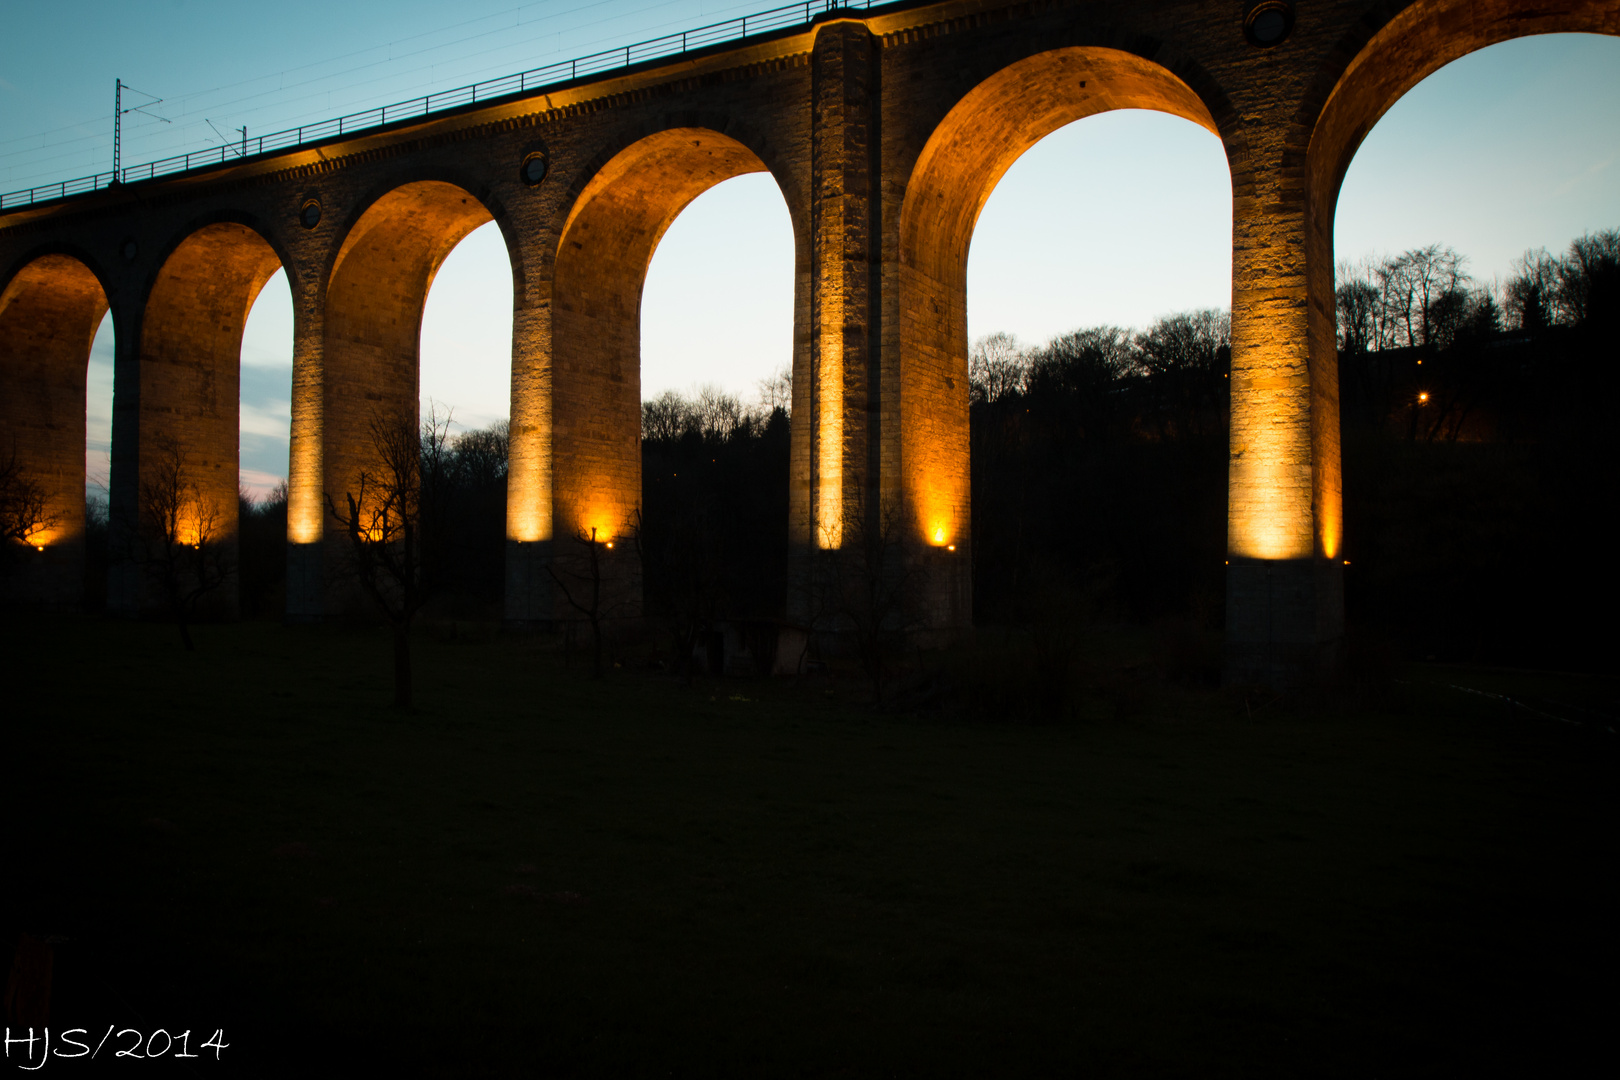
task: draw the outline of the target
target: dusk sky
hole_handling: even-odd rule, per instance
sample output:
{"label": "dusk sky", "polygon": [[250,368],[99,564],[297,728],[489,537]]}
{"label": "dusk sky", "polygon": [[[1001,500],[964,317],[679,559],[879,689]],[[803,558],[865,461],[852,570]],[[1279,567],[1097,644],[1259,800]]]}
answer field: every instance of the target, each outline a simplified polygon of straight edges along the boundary
{"label": "dusk sky", "polygon": [[[215,144],[233,128],[264,133],[770,7],[687,0],[568,0],[519,6],[500,2],[353,4],[290,2],[274,5],[171,0],[157,4],[92,3],[8,4],[0,44],[0,191],[84,175],[110,167],[113,78],[165,100],[126,119],[126,165]],[[1573,237],[1620,223],[1620,39],[1562,34],[1511,42],[1465,57],[1432,76],[1402,99],[1368,136],[1345,179],[1336,222],[1337,256],[1350,260],[1441,241],[1465,254],[1476,279],[1502,278],[1527,247],[1562,251]],[[1161,314],[1230,302],[1230,184],[1216,137],[1177,117],[1132,111],[1089,118],[1047,137],[1013,166],[980,217],[969,262],[969,336],[1006,329],[1032,345],[1080,325],[1142,326]],[[712,382],[751,399],[757,383],[791,360],[792,242],[786,208],[769,176],[738,177],[701,196],[674,224],[655,255],[643,298],[643,397]],[[430,295],[422,332],[422,396],[453,406],[461,424],[478,427],[507,415],[511,276],[497,230],[486,225],[451,254]],[[262,492],[286,473],[291,317],[285,281],[278,273],[256,304],[243,346],[242,463],[244,481]],[[89,472],[103,477],[110,430],[111,322],[99,334],[90,364]]]}

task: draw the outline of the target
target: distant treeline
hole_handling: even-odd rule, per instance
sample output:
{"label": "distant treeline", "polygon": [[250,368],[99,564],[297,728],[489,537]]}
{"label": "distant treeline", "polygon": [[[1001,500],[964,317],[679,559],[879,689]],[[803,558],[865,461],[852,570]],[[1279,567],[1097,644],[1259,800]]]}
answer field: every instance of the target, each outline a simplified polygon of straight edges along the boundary
{"label": "distant treeline", "polygon": [[969,355],[973,497],[974,606],[977,620],[988,625],[1148,621],[1173,615],[1214,622],[1222,601],[1225,502],[1225,455],[1230,359],[1230,319],[1224,311],[1204,310],[1162,318],[1142,333],[1110,326],[1074,331],[1037,347],[1025,347],[1003,332],[978,339]]}
{"label": "distant treeline", "polygon": [[1505,283],[1471,280],[1461,255],[1438,245],[1340,267],[1337,292],[1345,496],[1347,617],[1353,629],[1377,635],[1412,656],[1592,670],[1610,666],[1606,634],[1594,631],[1593,613],[1611,610],[1620,597],[1620,582],[1601,522],[1614,468],[1613,418],[1620,368],[1620,229],[1581,236],[1558,258],[1536,249],[1518,259]]}
{"label": "distant treeline", "polygon": [[1538,436],[1541,422],[1567,417],[1568,396],[1606,373],[1587,369],[1589,363],[1613,367],[1582,340],[1612,315],[1620,289],[1620,229],[1581,236],[1561,258],[1536,249],[1517,260],[1506,283],[1474,281],[1465,271],[1466,259],[1450,248],[1437,245],[1339,267],[1336,292],[1342,417],[1346,426],[1401,429],[1409,440],[1513,440]]}
{"label": "distant treeline", "polygon": [[681,643],[721,619],[782,617],[788,588],[787,567],[791,377],[786,371],[761,383],[759,400],[751,405],[714,387],[703,387],[690,397],[671,391],[642,405],[642,523],[639,537],[647,614],[670,623]]}

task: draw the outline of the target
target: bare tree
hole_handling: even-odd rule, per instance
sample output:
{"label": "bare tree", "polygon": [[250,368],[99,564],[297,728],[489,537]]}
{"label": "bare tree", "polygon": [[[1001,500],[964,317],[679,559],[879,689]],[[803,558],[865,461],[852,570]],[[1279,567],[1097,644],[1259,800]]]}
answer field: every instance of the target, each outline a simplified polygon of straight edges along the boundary
{"label": "bare tree", "polygon": [[729,438],[753,418],[751,413],[736,396],[727,393],[719,387],[710,384],[699,387],[695,403],[695,416],[698,432],[707,440],[722,441]]}
{"label": "bare tree", "polygon": [[1013,393],[1021,393],[1026,389],[1030,366],[1030,353],[1020,345],[1015,335],[1005,332],[998,332],[978,338],[969,354],[969,390],[971,400],[988,403]]}
{"label": "bare tree", "polygon": [[1504,289],[1504,300],[1512,324],[1518,329],[1532,331],[1544,329],[1556,322],[1556,304],[1559,285],[1559,263],[1542,248],[1527,250],[1513,265],[1512,275]]}
{"label": "bare tree", "polygon": [[51,511],[45,489],[21,466],[14,441],[10,456],[0,462],[0,539],[8,552],[27,544],[39,533],[59,525],[58,516]]}
{"label": "bare tree", "polygon": [[201,601],[234,577],[236,569],[229,549],[225,508],[202,490],[191,469],[186,452],[176,439],[160,441],[139,488],[139,510],[142,521],[137,533],[141,564],[162,594],[168,612],[176,622],[185,650],[195,651],[189,625]]}
{"label": "bare tree", "polygon": [[[593,678],[601,679],[605,672],[605,660],[603,627],[604,609],[603,586],[603,552],[613,548],[614,541],[598,537],[598,528],[592,527],[587,531],[582,529],[574,538],[583,551],[583,564],[559,574],[554,566],[548,564],[547,571],[570,605],[587,619],[592,635]],[[572,579],[579,592],[577,597],[564,578]]]}
{"label": "bare tree", "polygon": [[1468,277],[1462,270],[1467,259],[1449,247],[1434,244],[1407,252],[1392,262],[1392,269],[1401,283],[1401,292],[1407,299],[1402,318],[1405,323],[1407,340],[1410,345],[1430,345],[1433,332],[1431,316],[1441,297],[1461,290]]}
{"label": "bare tree", "polygon": [[642,436],[644,440],[662,442],[679,440],[685,432],[690,412],[689,404],[681,394],[673,390],[667,390],[657,398],[642,404]]}
{"label": "bare tree", "polygon": [[428,541],[423,502],[424,472],[431,476],[444,472],[450,416],[440,417],[434,408],[418,430],[411,420],[374,414],[369,425],[374,464],[359,473],[356,492],[346,492],[342,509],[326,492],[328,510],[349,539],[349,570],[392,627],[395,685],[394,706],[409,710],[412,699],[412,670],[409,639],[410,625],[430,595],[430,580],[426,570]]}
{"label": "bare tree", "polygon": [[1338,348],[1342,354],[1362,354],[1374,349],[1379,307],[1379,293],[1362,267],[1342,260],[1336,267],[1336,304],[1338,324]]}
{"label": "bare tree", "polygon": [[1563,321],[1573,324],[1583,322],[1591,313],[1591,298],[1593,282],[1602,276],[1620,274],[1620,228],[1585,235],[1571,241],[1569,252],[1559,263],[1558,307]]}
{"label": "bare tree", "polygon": [[470,489],[496,484],[507,476],[509,461],[510,421],[502,420],[489,427],[466,432],[453,439],[454,468],[458,485]]}
{"label": "bare tree", "polygon": [[1225,373],[1230,361],[1230,313],[1217,309],[1204,309],[1159,318],[1146,332],[1137,334],[1132,342],[1138,369],[1146,375],[1154,405],[1154,418],[1160,437],[1205,435],[1224,430]]}
{"label": "bare tree", "polygon": [[787,365],[768,378],[759,380],[758,384],[760,409],[767,417],[778,408],[786,414],[791,415],[792,407],[792,365]]}
{"label": "bare tree", "polygon": [[868,515],[859,499],[843,515],[842,546],[820,551],[809,583],[811,594],[804,606],[812,628],[846,636],[852,644],[877,701],[881,701],[892,660],[927,619],[922,605],[928,573],[916,549],[906,543],[905,521],[898,504],[884,505],[876,515]]}

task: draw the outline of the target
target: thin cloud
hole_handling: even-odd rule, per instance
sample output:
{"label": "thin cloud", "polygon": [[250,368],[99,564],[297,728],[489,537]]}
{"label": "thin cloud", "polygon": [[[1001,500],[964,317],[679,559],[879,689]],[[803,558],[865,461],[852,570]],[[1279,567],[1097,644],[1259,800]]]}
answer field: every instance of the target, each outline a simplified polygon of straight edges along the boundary
{"label": "thin cloud", "polygon": [[290,400],[273,400],[262,404],[242,401],[240,429],[243,434],[258,435],[287,440],[289,431],[291,415]]}
{"label": "thin cloud", "polygon": [[1555,189],[1554,194],[1560,196],[1567,194],[1577,186],[1597,175],[1609,167],[1620,155],[1620,151],[1613,151],[1606,158],[1594,163],[1586,169],[1569,178]]}

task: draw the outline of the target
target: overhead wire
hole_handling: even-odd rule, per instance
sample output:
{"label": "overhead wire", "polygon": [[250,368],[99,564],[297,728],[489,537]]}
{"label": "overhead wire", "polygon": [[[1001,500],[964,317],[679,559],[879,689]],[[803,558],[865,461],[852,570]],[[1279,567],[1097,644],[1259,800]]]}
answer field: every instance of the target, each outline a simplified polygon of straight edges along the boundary
{"label": "overhead wire", "polygon": [[[429,53],[442,48],[448,48],[502,32],[506,28],[496,28],[449,42],[427,47],[347,69],[341,72],[318,76],[289,85],[285,84],[274,91],[266,91],[220,102],[209,102],[205,107],[216,110],[274,94],[281,94],[284,90],[310,85]],[[528,44],[542,35],[531,35],[519,41],[504,43],[497,47],[399,70],[371,79],[351,82],[340,89],[345,92],[391,80],[400,79],[447,64],[494,52],[515,49]],[[465,73],[455,78],[477,80],[477,76],[498,73],[505,74],[511,64],[488,66]],[[338,91],[325,90],[276,101],[276,106],[293,104],[323,95],[328,95]],[[609,35],[574,44],[569,50],[587,48],[610,40],[619,35]],[[570,29],[579,30],[628,17],[622,15],[581,24]],[[679,0],[665,0],[642,11],[671,6]],[[611,0],[597,0],[596,3],[581,6],[578,10],[601,6]],[[671,23],[655,24],[651,29],[661,29]],[[297,124],[296,120],[285,123]]]}
{"label": "overhead wire", "polygon": [[[167,105],[181,105],[181,111],[172,119],[182,121],[181,125],[170,130],[169,137],[154,147],[148,138],[143,156],[149,158],[162,157],[165,150],[182,152],[197,139],[207,140],[207,134],[199,131],[194,135],[192,130],[201,127],[188,118],[205,109],[216,113],[219,108],[273,95],[280,99],[266,105],[283,114],[270,124],[279,128],[293,126],[298,122],[296,118],[288,119],[284,114],[287,108],[318,97],[330,97],[337,94],[352,94],[358,89],[381,82],[403,80],[422,71],[470,58],[465,55],[389,73],[375,79],[352,82],[345,86],[287,98],[281,96],[288,87],[284,84],[278,88],[223,103],[197,100],[206,97],[211,91],[194,92],[172,99]],[[72,160],[84,160],[84,155],[94,153],[110,139],[109,132],[84,134],[72,139],[56,141],[45,146],[22,147],[0,155],[0,162],[16,162],[5,167],[6,185],[28,185],[31,181],[58,182],[59,163]],[[291,86],[307,85],[335,79],[357,72],[472,41],[506,29],[499,26],[492,30],[390,57],[375,62],[321,75]],[[126,145],[144,142],[138,136],[156,127],[153,122],[125,124]],[[442,28],[434,31],[428,31],[346,55],[358,55],[444,32]],[[567,14],[602,6],[612,0],[597,0],[565,11],[552,14],[538,22],[547,22]],[[537,35],[531,35],[522,41],[504,44],[494,49],[471,54],[475,56],[494,51],[518,48],[532,41]],[[523,9],[517,8],[452,25],[449,29],[482,21]],[[246,85],[278,76],[268,75],[226,86]],[[288,71],[306,70],[331,61],[320,61],[294,68]],[[41,150],[62,148],[63,152],[40,156]],[[237,115],[237,119],[251,119],[260,110]],[[18,141],[39,138],[37,134],[18,137]],[[58,130],[74,130],[85,125],[68,125]],[[582,28],[613,20],[598,20],[592,23],[583,24]],[[88,162],[80,168],[95,168],[95,162]],[[152,117],[167,123],[172,122],[167,118]],[[27,162],[15,161],[25,157]],[[615,19],[627,16],[618,14]]]}
{"label": "overhead wire", "polygon": [[[397,45],[437,35],[469,25],[544,6],[532,3],[511,8],[414,34],[376,45],[247,79],[173,97],[167,103],[172,107],[179,106],[181,110],[176,119],[192,115],[200,108],[215,106],[214,110],[242,102],[279,94],[289,88],[332,79],[442,48],[449,48],[508,28],[500,27],[395,56],[391,53],[384,59],[331,72],[288,85],[283,82],[275,88],[218,103],[208,102],[193,108],[190,103],[199,98],[234,88],[263,82],[273,78],[283,80],[289,74],[316,68],[351,57],[392,48]],[[58,132],[79,130],[102,121],[86,119],[41,132],[35,132],[0,141],[0,148],[18,142],[42,138]],[[551,22],[569,15],[610,4],[615,0],[592,0],[562,11],[551,12],[539,19],[530,21],[529,25]],[[108,133],[86,133],[74,139],[52,142],[51,146],[108,138]],[[0,161],[39,149],[30,147],[0,152]],[[423,65],[397,73],[400,78],[425,69]],[[287,104],[307,100],[314,94],[287,100]],[[598,20],[581,26],[591,26],[607,20]],[[648,9],[643,9],[617,17],[622,18]],[[668,6],[671,0],[650,7]],[[518,45],[534,40],[532,36]]]}
{"label": "overhead wire", "polygon": [[[430,78],[429,82],[452,81],[458,86],[507,73],[514,63],[470,63],[492,54],[519,50],[548,35],[568,34],[575,39],[550,51],[579,55],[595,46],[622,39],[625,35],[610,33],[582,41],[577,40],[578,32],[676,5],[680,0],[663,0],[631,10],[617,12],[558,30],[550,28],[489,47],[379,74],[373,78],[350,81],[343,85],[285,97],[286,91],[327,82],[420,56],[435,54],[502,33],[509,33],[516,26],[535,27],[547,24],[554,27],[557,19],[613,4],[615,0],[592,0],[561,11],[555,11],[525,23],[520,13],[543,5],[526,4],[406,36],[391,41],[256,77],[171,97],[165,104],[165,111],[177,110],[169,117],[154,117],[146,123],[129,123],[126,127],[126,148],[130,142],[146,143],[145,158],[161,156],[164,149],[178,150],[192,140],[191,129],[201,127],[191,118],[205,109],[214,114],[247,102],[275,98],[261,106],[231,114],[233,120],[248,121],[272,109],[279,115],[265,124],[280,130],[319,120],[286,116],[293,107],[317,98],[350,98],[348,109],[336,102],[321,111],[320,120],[335,111],[356,112],[353,98],[369,86],[406,80],[413,75],[461,66],[458,74]],[[87,143],[105,144],[111,133],[85,133],[41,146],[23,147],[0,153],[0,164],[26,155],[29,161],[4,168],[11,178],[7,183],[24,182],[45,175],[48,166],[92,152]],[[441,35],[452,30],[515,14],[520,16],[515,24],[499,26],[398,54],[392,50],[399,45]],[[337,61],[382,50],[389,50],[388,57],[322,74],[288,84],[286,75],[315,69]],[[224,100],[201,100],[223,91],[264,82],[271,78],[279,79],[277,87]],[[86,121],[0,142],[0,146],[43,137],[53,132],[82,130],[93,122]],[[157,126],[156,119],[173,124],[159,146],[153,146],[151,137],[139,138]],[[639,32],[656,37],[658,31],[686,25],[689,20],[669,20],[643,27]],[[705,13],[718,16],[741,9],[756,10],[757,4],[733,3]],[[59,149],[64,152],[39,156],[41,151]]]}

